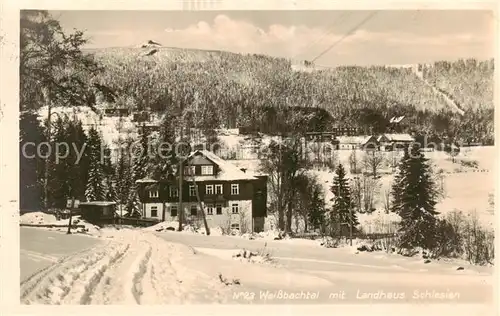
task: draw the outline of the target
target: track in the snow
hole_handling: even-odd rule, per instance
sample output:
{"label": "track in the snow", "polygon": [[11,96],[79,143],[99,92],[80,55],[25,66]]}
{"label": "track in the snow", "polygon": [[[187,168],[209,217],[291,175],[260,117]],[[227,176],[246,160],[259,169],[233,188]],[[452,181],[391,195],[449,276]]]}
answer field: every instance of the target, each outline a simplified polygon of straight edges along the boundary
{"label": "track in the snow", "polygon": [[98,304],[161,304],[195,302],[222,302],[221,287],[220,283],[215,276],[209,276],[194,270],[187,270],[182,264],[183,256],[192,256],[190,249],[184,246],[171,244],[150,234],[132,234],[68,257],[63,258],[53,265],[33,275],[21,284],[21,304],[79,304],[83,305]]}

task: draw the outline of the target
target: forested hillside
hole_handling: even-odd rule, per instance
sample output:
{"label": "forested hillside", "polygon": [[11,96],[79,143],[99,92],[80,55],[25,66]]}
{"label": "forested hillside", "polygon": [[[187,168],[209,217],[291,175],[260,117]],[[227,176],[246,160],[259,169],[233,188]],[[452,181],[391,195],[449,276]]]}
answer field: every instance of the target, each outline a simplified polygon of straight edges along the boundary
{"label": "forested hillside", "polygon": [[[475,61],[439,62],[424,69],[424,77],[440,94],[410,69],[383,67],[341,67],[310,72],[293,71],[289,60],[259,55],[243,55],[225,52],[176,49],[160,47],[155,49],[123,48],[96,50],[92,51],[106,70],[95,79],[98,83],[113,88],[118,96],[117,105],[139,110],[147,109],[160,112],[173,111],[197,126],[217,124],[232,127],[252,127],[264,132],[299,130],[304,131],[329,129],[330,125],[356,127],[364,131],[382,132],[392,129],[389,123],[390,117],[405,115],[405,119],[398,128],[404,131],[439,135],[463,140],[493,143],[493,61]],[[291,115],[294,107],[319,108],[327,110],[331,116],[329,123],[316,126],[306,123],[296,115]],[[444,100],[441,94],[445,94],[464,110],[463,114],[459,113]],[[277,122],[272,117],[281,117]]]}

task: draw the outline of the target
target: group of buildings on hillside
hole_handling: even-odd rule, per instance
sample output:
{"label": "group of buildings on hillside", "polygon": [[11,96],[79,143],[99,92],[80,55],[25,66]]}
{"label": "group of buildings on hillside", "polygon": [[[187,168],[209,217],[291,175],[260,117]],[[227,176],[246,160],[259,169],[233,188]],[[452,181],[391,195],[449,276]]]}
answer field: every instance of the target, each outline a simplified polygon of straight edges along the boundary
{"label": "group of buildings on hillside", "polygon": [[415,141],[414,137],[408,134],[400,133],[389,133],[378,135],[369,135],[355,136],[345,135],[337,136],[331,133],[308,133],[306,137],[306,141],[311,142],[327,142],[332,144],[333,148],[339,150],[352,150],[356,149],[371,150],[379,150],[383,151],[398,150],[406,147]]}
{"label": "group of buildings on hillside", "polygon": [[[146,178],[137,181],[138,194],[140,202],[140,218],[154,222],[177,222],[182,211],[185,223],[197,223],[203,225],[202,208],[209,227],[224,227],[228,230],[238,230],[242,232],[259,232],[264,230],[265,219],[267,215],[267,176],[248,169],[238,167],[229,160],[224,160],[212,152],[205,150],[196,150],[183,162],[182,173],[182,189],[179,185],[179,170],[175,170],[173,174],[160,181]],[[382,150],[389,147],[393,149],[397,144],[402,145],[415,141],[409,134],[385,134],[378,136],[338,136],[334,138],[338,143],[338,149],[357,149],[369,146]],[[80,203],[81,209],[85,208],[87,214],[93,214],[93,220],[112,221],[121,216],[118,211],[114,212],[109,211],[111,204],[98,202]],[[315,141],[314,136],[308,141]]]}

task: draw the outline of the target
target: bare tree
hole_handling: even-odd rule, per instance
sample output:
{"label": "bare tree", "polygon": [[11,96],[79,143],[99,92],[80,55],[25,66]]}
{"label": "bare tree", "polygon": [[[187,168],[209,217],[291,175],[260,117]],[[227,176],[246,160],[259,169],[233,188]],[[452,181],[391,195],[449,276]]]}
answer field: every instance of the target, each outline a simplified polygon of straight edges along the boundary
{"label": "bare tree", "polygon": [[269,189],[271,204],[275,209],[278,214],[278,228],[290,233],[291,228],[294,206],[293,204],[298,185],[298,180],[305,172],[307,165],[306,161],[302,156],[300,149],[300,144],[296,139],[290,138],[279,142],[272,142],[267,149],[267,154],[262,156],[261,163],[261,170],[269,175]]}
{"label": "bare tree", "polygon": [[436,189],[438,197],[442,199],[446,198],[445,179],[446,175],[445,177],[444,169],[440,168],[438,170],[436,165],[434,168],[435,171],[437,168],[437,172],[434,175],[434,181],[436,185]]}
{"label": "bare tree", "polygon": [[249,223],[249,221],[247,217],[248,213],[248,210],[245,208],[241,208],[238,215],[239,215],[239,221],[240,229],[240,233],[243,234],[247,233],[251,231],[251,223]]}
{"label": "bare tree", "polygon": [[354,207],[361,212],[362,210],[363,197],[362,182],[359,176],[355,176],[352,178],[351,185],[351,194],[352,202]]}
{"label": "bare tree", "polygon": [[360,173],[360,169],[359,160],[357,156],[356,150],[352,150],[352,151],[349,157],[350,173],[353,174],[358,174]]}
{"label": "bare tree", "polygon": [[375,197],[378,192],[378,180],[374,178],[364,177],[362,179],[362,188],[363,202],[362,207],[364,212],[369,213],[373,211],[374,207]]}
{"label": "bare tree", "polygon": [[377,151],[373,150],[371,151],[367,151],[364,156],[363,159],[363,164],[366,169],[370,170],[374,178],[378,177],[377,176],[377,172],[380,168],[382,165],[384,159],[381,153]]}
{"label": "bare tree", "polygon": [[389,189],[384,189],[382,196],[382,200],[385,213],[387,214],[390,212],[391,204],[391,191],[389,186]]}
{"label": "bare tree", "polygon": [[398,156],[396,151],[391,151],[389,157],[388,156],[388,161],[389,165],[392,170],[392,172],[395,172],[396,168],[397,168],[398,164],[399,161]]}

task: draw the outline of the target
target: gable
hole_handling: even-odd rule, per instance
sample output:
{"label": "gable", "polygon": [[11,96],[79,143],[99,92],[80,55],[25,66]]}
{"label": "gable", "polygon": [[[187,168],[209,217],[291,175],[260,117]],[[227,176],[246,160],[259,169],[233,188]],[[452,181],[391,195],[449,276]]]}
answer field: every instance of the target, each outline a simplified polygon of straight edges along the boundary
{"label": "gable", "polygon": [[189,164],[194,165],[207,165],[218,166],[215,163],[202,155],[194,155],[194,156],[190,158]]}
{"label": "gable", "polygon": [[381,142],[388,142],[390,141],[388,137],[385,135],[381,135],[380,137],[379,135],[378,141]]}

